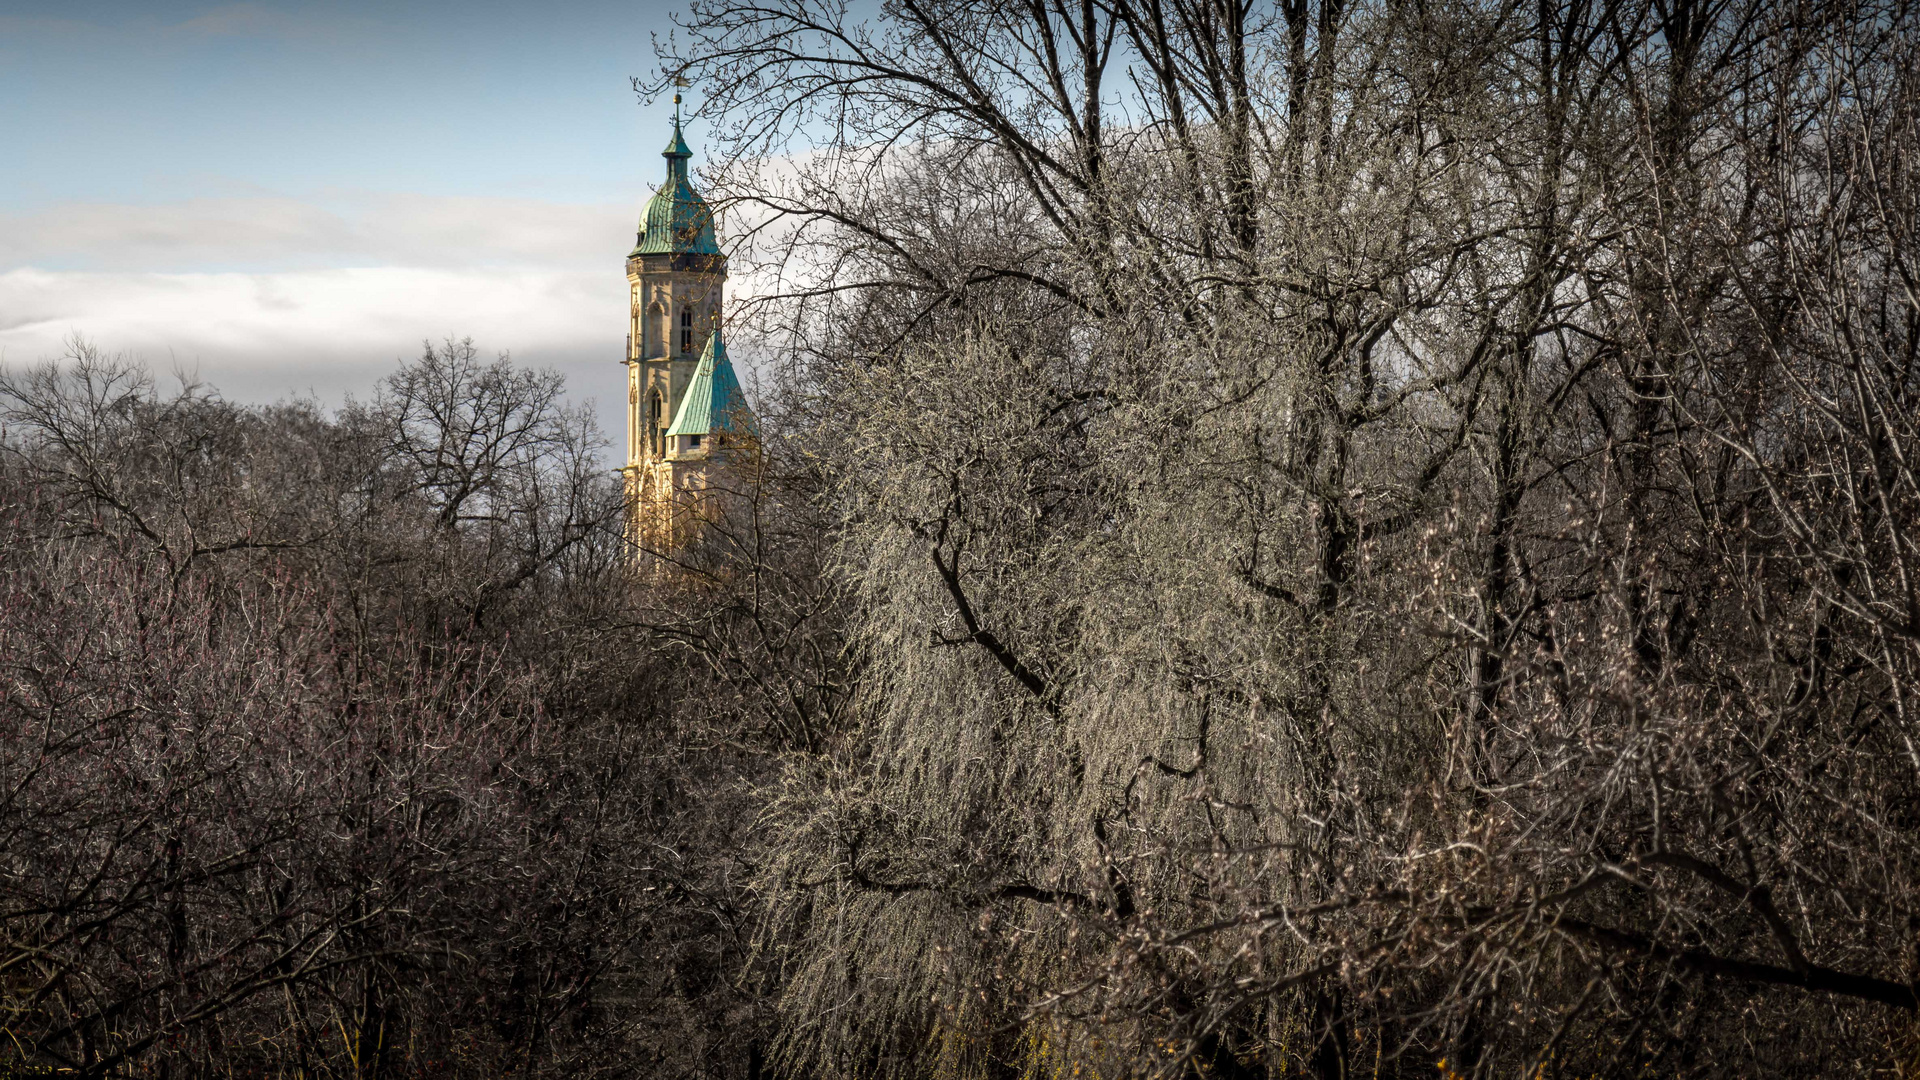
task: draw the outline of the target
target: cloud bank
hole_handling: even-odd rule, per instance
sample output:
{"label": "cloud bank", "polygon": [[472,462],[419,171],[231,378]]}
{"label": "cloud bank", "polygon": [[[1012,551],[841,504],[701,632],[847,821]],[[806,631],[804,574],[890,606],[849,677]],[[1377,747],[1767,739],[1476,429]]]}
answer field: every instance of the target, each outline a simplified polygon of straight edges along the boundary
{"label": "cloud bank", "polygon": [[163,372],[176,369],[197,375],[236,399],[263,401],[310,393],[327,402],[367,393],[398,357],[416,354],[422,339],[469,335],[488,350],[509,350],[522,362],[559,367],[567,374],[572,397],[599,399],[603,426],[615,430],[625,318],[623,259],[633,227],[626,208],[504,199],[339,193],[313,200],[260,196],[192,200],[149,206],[68,203],[0,219],[0,265],[17,267],[0,273],[0,362],[12,365],[59,357],[69,335],[80,334],[108,351],[129,353]]}
{"label": "cloud bank", "polygon": [[22,214],[0,215],[0,265],[69,269],[172,271],[255,267],[279,269],[336,265],[537,267],[587,269],[600,260],[617,269],[638,213],[632,208],[603,204],[581,205],[518,199],[351,192],[325,192],[307,199],[270,195],[191,199],[153,205],[89,203],[64,203]]}

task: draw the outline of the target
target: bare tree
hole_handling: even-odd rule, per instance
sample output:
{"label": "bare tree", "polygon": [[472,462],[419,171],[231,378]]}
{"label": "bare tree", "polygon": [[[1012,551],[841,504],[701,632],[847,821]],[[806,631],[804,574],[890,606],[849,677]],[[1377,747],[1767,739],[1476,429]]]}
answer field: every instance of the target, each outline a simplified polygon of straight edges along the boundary
{"label": "bare tree", "polygon": [[[682,637],[640,621],[620,537],[617,487],[602,469],[586,414],[565,407],[557,377],[479,361],[460,343],[403,366],[374,401],[329,415],[307,404],[242,409],[197,386],[162,394],[139,365],[107,358],[81,343],[65,363],[0,375],[0,862],[0,963],[6,972],[7,1067],[109,1075],[722,1075],[752,1055],[724,1034],[760,1023],[735,985],[751,925],[739,837],[754,819],[750,782],[781,749],[782,720],[743,719],[714,693],[786,658],[773,638],[745,662],[688,658]],[[787,616],[782,593],[761,589],[762,609],[687,594],[674,618],[716,637]],[[786,571],[788,595],[816,595],[801,567],[762,554],[755,567]]]}
{"label": "bare tree", "polygon": [[[1902,1059],[1915,998],[1909,945],[1912,758],[1904,746],[1904,398],[1912,340],[1913,13],[1906,5],[1478,4],[895,4],[876,15],[798,0],[744,5],[697,4],[666,70],[698,79],[735,155],[710,178],[738,204],[779,215],[745,244],[791,286],[759,311],[835,478],[839,571],[854,591],[859,739],[780,790],[770,817],[764,934],[791,1073],[1149,1069],[1343,1076],[1365,1069],[1542,1074],[1866,1072]],[[759,157],[807,147],[781,170]]]}

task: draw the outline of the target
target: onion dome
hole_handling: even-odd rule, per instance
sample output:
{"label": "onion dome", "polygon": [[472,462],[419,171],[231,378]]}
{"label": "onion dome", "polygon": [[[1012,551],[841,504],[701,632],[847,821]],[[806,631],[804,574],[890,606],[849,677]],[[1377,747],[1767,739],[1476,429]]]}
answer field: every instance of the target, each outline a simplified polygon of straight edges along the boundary
{"label": "onion dome", "polygon": [[687,164],[692,155],[682,136],[679,119],[676,114],[672,140],[662,155],[669,162],[666,180],[649,202],[639,224],[636,246],[628,257],[646,255],[720,255],[712,212],[690,183]]}

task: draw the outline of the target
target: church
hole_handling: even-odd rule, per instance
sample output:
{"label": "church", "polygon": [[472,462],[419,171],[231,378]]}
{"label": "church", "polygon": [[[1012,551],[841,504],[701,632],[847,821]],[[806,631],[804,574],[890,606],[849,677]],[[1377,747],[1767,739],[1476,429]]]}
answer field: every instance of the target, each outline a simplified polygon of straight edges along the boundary
{"label": "church", "polygon": [[719,247],[712,212],[693,187],[688,172],[691,154],[682,137],[677,94],[672,138],[665,150],[666,177],[641,216],[635,246],[625,260],[631,305],[627,350],[627,460],[623,471],[627,508],[625,534],[636,553],[669,554],[726,511],[729,500],[745,489],[742,467],[751,456],[755,432],[753,418],[727,354],[722,334],[723,298],[727,261]]}

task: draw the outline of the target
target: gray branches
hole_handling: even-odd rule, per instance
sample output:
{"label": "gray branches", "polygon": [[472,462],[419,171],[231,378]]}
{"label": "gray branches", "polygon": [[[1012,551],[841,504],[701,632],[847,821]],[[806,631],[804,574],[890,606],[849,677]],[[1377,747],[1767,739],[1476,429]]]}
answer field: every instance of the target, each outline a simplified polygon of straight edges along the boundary
{"label": "gray branches", "polygon": [[[1442,1061],[1457,1075],[1860,1072],[1907,1053],[1887,1006],[1911,1011],[1915,759],[1905,720],[1914,677],[1913,405],[1916,28],[1910,5],[1169,3],[892,5],[876,15],[832,4],[696,4],[668,70],[697,80],[740,156],[713,178],[740,206],[771,213],[739,258],[765,257],[788,290],[759,309],[833,478],[840,574],[854,591],[860,738],[775,802],[766,889],[788,1069],[900,1076],[1003,1068],[1337,1075]],[[811,149],[772,169],[760,152]]]}

